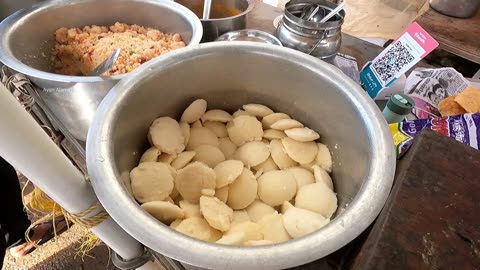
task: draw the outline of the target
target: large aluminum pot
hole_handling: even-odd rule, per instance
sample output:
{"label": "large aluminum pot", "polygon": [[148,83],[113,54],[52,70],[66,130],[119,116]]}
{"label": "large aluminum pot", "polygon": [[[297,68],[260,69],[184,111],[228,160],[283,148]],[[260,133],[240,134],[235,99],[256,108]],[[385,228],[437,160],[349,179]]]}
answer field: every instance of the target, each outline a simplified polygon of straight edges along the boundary
{"label": "large aluminum pot", "polygon": [[[335,67],[315,58],[287,48],[258,43],[244,42],[216,42],[201,45],[194,49],[182,49],[161,57],[141,67],[114,87],[100,105],[90,129],[87,141],[87,164],[93,187],[101,203],[116,222],[136,239],[152,249],[167,256],[192,265],[213,269],[279,269],[303,264],[324,257],[350,242],[371,224],[382,208],[391,189],[395,168],[395,156],[393,142],[385,120],[376,105],[360,87]],[[247,103],[262,103],[277,111],[286,113],[319,132],[333,154],[333,178],[339,201],[339,208],[334,219],[320,230],[303,238],[272,246],[252,247],[231,247],[202,242],[175,232],[143,211],[128,192],[128,172],[137,165],[141,154],[148,148],[147,132],[150,125],[156,117],[167,115],[178,119],[185,108],[196,98],[206,98],[209,107],[232,111]]]}
{"label": "large aluminum pot", "polygon": [[203,33],[201,23],[194,13],[179,4],[165,0],[80,0],[64,1],[57,0],[45,2],[31,8],[24,9],[11,15],[0,24],[0,61],[16,71],[26,74],[40,89],[39,94],[49,108],[73,136],[81,140],[86,140],[87,131],[97,107],[105,95],[119,80],[128,75],[123,75],[108,77],[94,77],[66,76],[52,73],[53,68],[50,57],[55,44],[54,35],[55,30],[61,27],[82,27],[86,25],[111,25],[118,21],[126,23],[152,27],[168,32],[180,33],[184,41],[190,45],[199,44]]}

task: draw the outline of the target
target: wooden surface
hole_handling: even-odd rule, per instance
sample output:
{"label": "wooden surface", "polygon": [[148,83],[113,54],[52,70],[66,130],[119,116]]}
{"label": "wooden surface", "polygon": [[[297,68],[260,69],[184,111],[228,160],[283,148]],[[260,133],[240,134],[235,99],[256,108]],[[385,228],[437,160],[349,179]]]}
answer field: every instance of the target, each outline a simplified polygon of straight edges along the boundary
{"label": "wooden surface", "polygon": [[480,64],[480,11],[474,17],[466,19],[456,18],[443,15],[430,8],[427,12],[422,15],[417,21],[420,25],[440,43],[440,48],[457,55],[461,57]]}
{"label": "wooden surface", "polygon": [[350,270],[382,269],[397,270],[410,269],[480,269],[480,199],[480,151],[426,129],[414,142],[413,146],[399,163],[395,183],[388,201],[353,261]]}

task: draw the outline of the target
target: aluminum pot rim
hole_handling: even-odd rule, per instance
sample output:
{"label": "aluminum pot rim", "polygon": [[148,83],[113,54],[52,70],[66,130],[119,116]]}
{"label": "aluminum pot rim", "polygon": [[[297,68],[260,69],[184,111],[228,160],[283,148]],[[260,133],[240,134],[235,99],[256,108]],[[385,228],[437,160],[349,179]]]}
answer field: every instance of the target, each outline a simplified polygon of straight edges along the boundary
{"label": "aluminum pot rim", "polygon": [[243,0],[246,1],[248,4],[247,9],[239,14],[233,16],[222,18],[208,19],[204,19],[200,18],[200,21],[203,22],[215,22],[232,20],[237,18],[245,16],[252,11],[255,6],[255,1],[253,0]]}
{"label": "aluminum pot rim", "polygon": [[[115,80],[119,80],[129,75],[129,73],[111,76],[74,76],[57,74],[36,69],[29,66],[23,63],[13,55],[5,50],[4,38],[0,39],[0,62],[16,71],[31,77],[52,81],[66,83],[91,83]],[[67,6],[91,2],[95,2],[95,0],[73,0],[69,1],[57,0],[50,0],[30,7],[19,10],[9,16],[0,22],[0,37],[5,37],[17,23],[36,11],[45,10],[61,5]],[[117,0],[117,1],[145,3],[168,7],[179,13],[183,13],[187,15],[192,26],[192,39],[186,47],[198,45],[203,35],[203,28],[200,20],[191,10],[179,4],[169,0]]]}
{"label": "aluminum pot rim", "polygon": [[[215,42],[203,44],[190,48],[184,48],[158,58],[137,69],[129,76],[122,80],[110,91],[97,110],[87,138],[87,166],[93,187],[101,203],[115,221],[131,235],[146,246],[166,256],[192,265],[214,269],[281,269],[307,263],[325,256],[339,249],[354,239],[370,225],[380,212],[386,201],[393,183],[396,161],[393,140],[381,113],[369,96],[354,82],[335,67],[315,58],[294,50],[260,43],[231,41],[233,42]],[[111,141],[108,140],[121,106],[111,106],[122,103],[128,94],[138,83],[159,71],[163,70],[183,59],[193,59],[201,55],[206,55],[218,52],[229,52],[253,53],[287,59],[294,59],[304,67],[323,76],[327,81],[336,82],[341,81],[345,85],[337,90],[344,94],[360,114],[369,119],[363,123],[369,131],[368,135],[372,143],[371,171],[352,202],[325,227],[305,237],[272,246],[244,247],[234,247],[218,245],[197,240],[176,232],[167,226],[161,225],[152,217],[140,209],[139,205],[127,194],[120,183],[120,177],[111,154]]]}

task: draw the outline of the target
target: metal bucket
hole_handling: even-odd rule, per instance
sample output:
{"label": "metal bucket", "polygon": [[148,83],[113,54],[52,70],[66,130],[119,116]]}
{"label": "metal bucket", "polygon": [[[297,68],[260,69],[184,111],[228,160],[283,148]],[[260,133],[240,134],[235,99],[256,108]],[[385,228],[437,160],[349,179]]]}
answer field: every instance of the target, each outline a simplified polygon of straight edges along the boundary
{"label": "metal bucket", "polygon": [[[206,43],[194,48],[182,49],[154,60],[141,67],[114,87],[100,105],[90,130],[87,142],[87,165],[92,184],[101,203],[116,222],[137,240],[159,253],[188,264],[211,269],[282,269],[304,264],[328,255],[350,242],[371,224],[382,208],[389,194],[392,185],[396,161],[393,140],[382,114],[373,101],[360,87],[334,66],[299,52],[278,46],[249,42],[234,41]],[[276,111],[283,112],[304,123],[321,134],[322,140],[332,152],[333,162],[333,179],[339,201],[339,209],[330,223],[318,231],[304,237],[275,245],[252,247],[232,247],[200,241],[178,233],[154,218],[142,209],[128,191],[129,173],[138,163],[141,155],[148,147],[147,134],[152,121],[159,116],[168,116],[179,119],[184,109],[196,98],[203,98],[207,100],[209,108],[223,109],[232,112],[244,104],[253,103],[265,104]]]}
{"label": "metal bucket", "polygon": [[94,24],[99,25],[112,25],[118,21],[131,24],[137,24],[157,28],[165,32],[180,33],[184,41],[189,45],[199,44],[202,34],[202,27],[200,21],[193,12],[178,4],[167,0],[80,0],[64,1],[57,0],[45,2],[33,7],[16,12],[0,23],[0,61],[14,70],[27,75],[40,89],[39,94],[49,108],[75,138],[85,141],[90,123],[97,108],[103,98],[112,87],[122,78],[129,74],[105,77],[69,76],[53,74],[53,64],[50,58],[55,45],[54,34],[57,29],[63,27],[81,27]]}
{"label": "metal bucket", "polygon": [[336,4],[323,0],[293,0],[286,3],[284,14],[275,34],[285,47],[292,48],[322,59],[333,58],[339,50],[341,45],[341,28],[345,14],[343,10],[328,21],[324,23],[319,23],[318,20],[309,21],[299,18],[305,7],[313,3],[319,5],[323,11],[327,13],[335,8]]}

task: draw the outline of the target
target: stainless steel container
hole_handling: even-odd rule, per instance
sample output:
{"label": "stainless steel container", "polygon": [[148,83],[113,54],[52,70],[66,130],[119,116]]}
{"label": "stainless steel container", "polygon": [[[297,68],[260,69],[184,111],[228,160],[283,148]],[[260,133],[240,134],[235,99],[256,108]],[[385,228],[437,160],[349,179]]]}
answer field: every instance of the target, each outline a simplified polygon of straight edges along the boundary
{"label": "stainless steel container", "polygon": [[206,20],[202,19],[203,7],[203,0],[175,0],[175,2],[182,4],[194,12],[201,20],[203,28],[203,36],[201,42],[210,42],[214,41],[223,34],[231,31],[245,29],[246,27],[247,14],[253,9],[255,0],[212,0],[211,15],[210,19]]}
{"label": "stainless steel container", "polygon": [[165,0],[81,0],[63,1],[58,0],[45,2],[31,8],[25,9],[11,15],[0,24],[0,62],[19,72],[26,74],[34,83],[42,89],[39,94],[46,104],[74,137],[81,140],[86,140],[88,128],[98,105],[110,89],[122,78],[129,75],[123,75],[108,77],[87,77],[58,75],[53,73],[51,54],[55,44],[54,35],[55,30],[61,27],[82,27],[86,25],[111,25],[118,21],[131,24],[137,24],[157,28],[166,32],[180,33],[184,41],[190,45],[199,44],[202,34],[202,26],[195,14],[186,8],[174,2]]}
{"label": "stainless steel container", "polygon": [[345,14],[344,10],[325,23],[320,23],[316,20],[312,21],[308,21],[300,18],[300,16],[305,7],[313,3],[317,4],[327,11],[333,10],[337,5],[333,3],[325,0],[292,0],[286,4],[283,17],[276,31],[275,35],[282,43],[286,47],[292,48],[322,59],[333,58],[339,50],[341,45],[341,27]]}
{"label": "stainless steel container", "polygon": [[480,8],[480,0],[430,0],[430,6],[437,11],[445,15],[450,16],[461,18],[467,18],[472,16],[476,14]]}
{"label": "stainless steel container", "polygon": [[[381,112],[364,90],[335,67],[299,52],[281,47],[258,43],[233,41],[202,44],[196,48],[187,48],[147,63],[114,87],[103,101],[96,114],[90,130],[87,142],[87,165],[92,184],[101,203],[116,222],[130,234],[148,247],[171,258],[193,265],[210,269],[281,269],[303,264],[324,257],[350,242],[371,224],[382,208],[391,189],[396,161],[392,138]],[[304,123],[321,134],[323,142],[331,149],[333,158],[333,178],[339,201],[339,209],[330,223],[318,231],[302,238],[277,245],[254,247],[231,247],[199,241],[174,231],[142,210],[128,191],[129,171],[136,166],[142,153],[148,147],[147,136],[148,129],[154,118],[167,115],[178,119],[186,107],[196,98],[206,98],[209,107],[232,111],[247,103],[262,103],[277,111],[283,112]]]}

